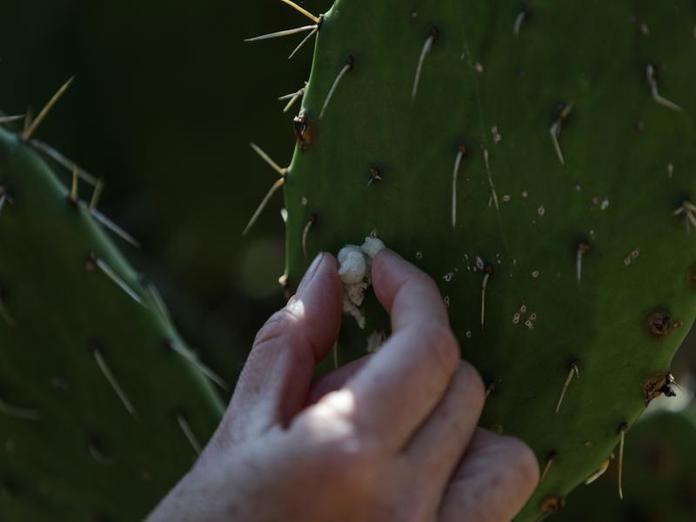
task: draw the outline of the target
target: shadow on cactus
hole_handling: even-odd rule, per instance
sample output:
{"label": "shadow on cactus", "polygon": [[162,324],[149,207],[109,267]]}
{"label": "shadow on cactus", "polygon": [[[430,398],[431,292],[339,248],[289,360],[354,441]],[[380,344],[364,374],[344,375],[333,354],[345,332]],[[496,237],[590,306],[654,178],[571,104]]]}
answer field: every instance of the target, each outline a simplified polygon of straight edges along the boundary
{"label": "shadow on cactus", "polygon": [[663,411],[649,414],[637,422],[625,449],[625,457],[630,466],[630,471],[626,475],[624,487],[627,491],[627,497],[622,503],[617,496],[618,478],[615,468],[604,477],[586,486],[580,488],[569,496],[566,510],[557,517],[559,522],[589,521],[605,522],[677,522],[694,520],[696,516],[696,475],[693,470],[694,460],[694,439],[696,435],[696,413],[693,408],[677,413]]}
{"label": "shadow on cactus", "polygon": [[[694,28],[696,12],[687,0],[577,3],[575,8],[551,2],[488,1],[338,0],[320,17],[298,8],[312,23],[300,29],[317,41],[309,82],[291,101],[302,100],[294,125],[298,147],[288,169],[260,153],[280,176],[267,197],[284,186],[287,234],[287,270],[282,280],[291,292],[317,250],[336,251],[372,233],[438,280],[464,355],[478,367],[490,386],[482,424],[496,432],[520,436],[534,448],[543,470],[542,484],[516,520],[537,520],[562,508],[566,494],[596,471],[619,444],[630,438],[630,426],[653,398],[670,390],[669,371],[673,355],[686,335],[696,312],[694,269],[696,265],[696,149]],[[342,363],[364,354],[371,338],[388,333],[386,319],[370,294],[361,308],[361,325],[347,317],[337,359]]]}
{"label": "shadow on cactus", "polygon": [[[106,232],[134,245],[135,241],[97,209],[102,183],[32,136],[49,110],[67,88],[67,83],[20,135],[0,130],[0,429],[2,445],[0,472],[0,512],[4,520],[50,520],[58,514],[65,520],[140,520],[189,467],[221,416],[222,406],[208,381],[225,384],[198,360],[178,335],[155,288],[131,269]],[[41,156],[68,168],[69,187],[64,186]]]}

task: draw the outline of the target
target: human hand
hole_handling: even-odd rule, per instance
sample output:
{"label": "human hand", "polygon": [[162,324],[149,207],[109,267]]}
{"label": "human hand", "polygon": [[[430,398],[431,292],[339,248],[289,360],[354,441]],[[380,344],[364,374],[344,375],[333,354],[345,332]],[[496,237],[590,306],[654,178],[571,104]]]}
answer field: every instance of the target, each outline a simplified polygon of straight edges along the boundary
{"label": "human hand", "polygon": [[435,283],[428,276],[387,249],[375,257],[371,272],[376,297],[390,314],[393,334],[377,353],[343,367],[312,385],[313,370],[334,345],[340,326],[342,292],[334,257],[321,253],[308,270],[295,296],[260,329],[223,421],[195,465],[150,516],[149,521],[340,522],[508,522],[524,504],[538,482],[539,471],[535,455],[521,441],[475,428],[485,400],[484,386],[474,367],[460,360],[458,345],[449,325],[446,309]]}

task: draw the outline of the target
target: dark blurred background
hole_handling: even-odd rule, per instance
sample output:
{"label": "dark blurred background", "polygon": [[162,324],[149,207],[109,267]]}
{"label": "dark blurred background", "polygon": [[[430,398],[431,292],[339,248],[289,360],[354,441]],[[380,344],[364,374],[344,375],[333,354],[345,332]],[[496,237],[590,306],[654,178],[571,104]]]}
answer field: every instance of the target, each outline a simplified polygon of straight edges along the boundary
{"label": "dark blurred background", "polygon": [[[259,325],[283,300],[277,281],[283,270],[283,225],[279,214],[283,196],[277,196],[246,239],[241,236],[244,225],[277,175],[262,163],[249,149],[250,140],[259,144],[281,163],[288,163],[293,152],[292,113],[283,114],[279,96],[296,91],[308,77],[313,46],[308,45],[290,62],[286,57],[304,35],[250,44],[242,43],[244,37],[308,24],[307,20],[278,0],[234,1],[124,0],[108,2],[89,0],[0,0],[2,25],[0,33],[0,109],[7,114],[23,114],[30,107],[35,115],[61,84],[74,75],[76,81],[39,130],[38,138],[51,144],[88,171],[104,179],[106,188],[99,208],[142,242],[141,251],[123,245],[126,255],[157,284],[169,304],[181,331],[207,362],[233,382]],[[326,11],[329,1],[300,2],[314,12]]]}
{"label": "dark blurred background", "polygon": [[[296,91],[308,77],[313,45],[306,46],[291,62],[286,57],[304,35],[250,44],[242,43],[245,37],[308,24],[307,20],[278,0],[234,1],[125,0],[106,2],[90,0],[0,0],[3,28],[0,32],[0,108],[7,114],[24,113],[29,107],[36,113],[64,81],[75,75],[72,87],[42,126],[37,137],[54,146],[83,167],[106,181],[101,209],[143,242],[141,251],[123,245],[126,254],[157,284],[172,309],[180,330],[208,363],[233,383],[258,327],[283,301],[277,281],[283,270],[283,227],[279,213],[283,198],[277,195],[247,238],[241,236],[244,225],[277,175],[254,155],[247,144],[254,140],[282,164],[290,161],[294,143],[291,127],[293,112],[284,115],[278,97]],[[308,0],[299,3],[316,13],[327,11],[330,0]],[[682,362],[682,367],[696,368],[696,357]]]}

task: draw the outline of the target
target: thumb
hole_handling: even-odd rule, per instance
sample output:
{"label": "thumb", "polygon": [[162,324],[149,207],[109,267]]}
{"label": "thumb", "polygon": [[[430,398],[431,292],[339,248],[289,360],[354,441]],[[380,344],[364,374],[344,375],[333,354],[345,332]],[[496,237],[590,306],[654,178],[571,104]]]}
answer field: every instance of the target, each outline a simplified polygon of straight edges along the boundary
{"label": "thumb", "polygon": [[328,253],[319,253],[307,271],[297,291],[284,308],[274,314],[257,334],[254,344],[239,380],[229,410],[230,421],[250,436],[254,436],[277,424],[286,425],[304,405],[311,385],[315,364],[328,353],[337,338],[340,327],[342,292],[335,258]]}

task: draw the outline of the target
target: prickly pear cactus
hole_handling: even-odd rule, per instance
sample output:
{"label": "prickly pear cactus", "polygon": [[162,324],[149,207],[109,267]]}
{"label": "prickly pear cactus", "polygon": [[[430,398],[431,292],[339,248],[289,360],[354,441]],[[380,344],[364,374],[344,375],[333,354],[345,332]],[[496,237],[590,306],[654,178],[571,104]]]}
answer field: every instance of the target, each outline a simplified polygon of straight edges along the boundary
{"label": "prickly pear cactus", "polygon": [[660,522],[690,521],[696,519],[696,476],[695,463],[696,413],[693,409],[683,412],[659,412],[640,419],[631,432],[631,436],[626,442],[625,455],[627,466],[624,488],[631,494],[622,503],[616,495],[618,477],[615,467],[610,468],[606,475],[586,487],[581,487],[569,496],[566,509],[557,517],[558,522],[585,522],[589,520],[597,522]]}
{"label": "prickly pear cactus", "polygon": [[[465,356],[478,367],[490,386],[483,426],[523,438],[536,450],[544,476],[539,488],[517,520],[534,520],[560,509],[567,493],[593,473],[629,432],[630,426],[651,399],[670,390],[666,372],[696,313],[696,159],[695,9],[688,0],[591,2],[448,0],[338,0],[322,17],[307,14],[315,23],[317,38],[313,67],[294,126],[298,146],[289,169],[276,168],[281,177],[273,188],[284,185],[287,220],[287,283],[291,290],[318,249],[336,252],[345,244],[359,242],[372,232],[438,280]],[[365,321],[362,331],[349,317],[338,353],[341,363],[364,353],[367,340],[387,329],[387,322],[372,297],[361,306]]]}
{"label": "prickly pear cactus", "polygon": [[[94,208],[78,199],[78,187],[65,188],[29,144],[34,143],[0,129],[0,375],[0,519],[6,520],[140,520],[192,464],[198,447],[214,429],[222,407],[203,373],[210,374],[180,340],[155,290],[140,279],[102,230],[98,220],[127,237]],[[74,182],[87,175],[76,172]]]}

